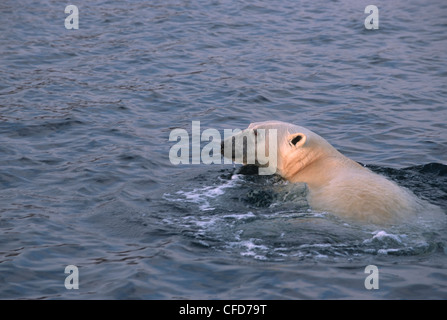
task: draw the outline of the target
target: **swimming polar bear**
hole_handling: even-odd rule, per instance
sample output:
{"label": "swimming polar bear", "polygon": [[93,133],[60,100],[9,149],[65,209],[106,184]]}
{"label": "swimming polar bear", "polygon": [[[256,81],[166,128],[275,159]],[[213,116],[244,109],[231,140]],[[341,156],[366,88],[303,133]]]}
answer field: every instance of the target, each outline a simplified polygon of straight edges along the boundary
{"label": "swimming polar bear", "polygon": [[[266,154],[276,149],[276,174],[293,183],[306,183],[309,191],[307,197],[308,202],[313,210],[330,212],[349,219],[377,224],[392,223],[419,212],[422,208],[422,201],[408,190],[399,186],[394,182],[364,167],[340,153],[322,137],[303,127],[288,123],[277,121],[268,121],[249,124],[248,128],[242,131],[231,138],[224,140],[222,144],[222,154],[228,158],[228,153],[224,153],[224,145],[229,144],[241,135],[251,132],[258,139],[254,145],[254,149],[261,145],[267,149],[262,152]],[[276,141],[268,141],[270,136],[266,132],[273,130],[276,134]],[[259,150],[253,150],[253,154],[258,154]],[[265,134],[258,134],[261,130]],[[260,144],[259,138],[264,140]],[[234,161],[234,147],[232,155]]]}

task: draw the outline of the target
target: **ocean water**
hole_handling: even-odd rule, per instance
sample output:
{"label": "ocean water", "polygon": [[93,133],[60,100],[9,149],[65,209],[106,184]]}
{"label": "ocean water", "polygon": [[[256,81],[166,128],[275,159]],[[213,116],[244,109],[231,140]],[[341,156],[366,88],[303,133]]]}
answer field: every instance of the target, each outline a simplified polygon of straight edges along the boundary
{"label": "ocean water", "polygon": [[[82,1],[74,4],[79,8],[79,29],[65,29],[65,5],[57,1],[7,1],[0,3],[0,299],[447,299],[447,237],[446,233],[447,187],[447,5],[444,1],[289,1]],[[177,127],[191,132],[192,121],[200,121],[202,129],[244,129],[251,121],[280,120],[302,125],[320,134],[344,154],[397,182],[444,211],[438,215],[428,206],[417,221],[390,226],[358,225],[325,212],[316,212],[305,203],[305,186],[288,184],[275,176],[256,176],[234,164],[171,164],[168,153],[174,144],[168,136]],[[372,4],[379,8],[379,29],[365,29],[365,6]],[[379,289],[366,289],[367,265],[377,265]],[[67,289],[65,268],[70,265],[78,267],[78,289]]]}

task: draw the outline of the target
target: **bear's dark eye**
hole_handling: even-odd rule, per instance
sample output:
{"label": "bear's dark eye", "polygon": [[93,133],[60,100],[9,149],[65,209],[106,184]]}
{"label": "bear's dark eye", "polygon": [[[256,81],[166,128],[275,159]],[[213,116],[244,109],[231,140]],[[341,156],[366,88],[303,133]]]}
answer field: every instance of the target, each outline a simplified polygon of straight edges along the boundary
{"label": "bear's dark eye", "polygon": [[295,145],[303,138],[301,137],[303,136],[299,135],[295,137],[291,140],[291,142],[294,146]]}

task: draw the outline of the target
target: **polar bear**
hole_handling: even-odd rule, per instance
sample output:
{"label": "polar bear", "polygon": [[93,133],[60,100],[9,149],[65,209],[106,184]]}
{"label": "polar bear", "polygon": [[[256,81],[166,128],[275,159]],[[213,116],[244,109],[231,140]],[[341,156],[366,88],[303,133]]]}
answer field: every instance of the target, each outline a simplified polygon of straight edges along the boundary
{"label": "polar bear", "polygon": [[[292,183],[306,183],[309,191],[307,197],[308,202],[313,210],[330,212],[347,219],[377,224],[394,223],[421,210],[421,201],[408,190],[401,187],[386,178],[371,171],[345,156],[338,151],[322,137],[303,127],[279,121],[268,121],[249,124],[249,127],[234,136],[223,141],[222,146],[222,152],[227,158],[229,154],[224,154],[224,145],[229,143],[230,138],[234,142],[238,134],[243,134],[250,130],[256,137],[262,136],[265,141],[260,145],[258,140],[254,148],[258,148],[259,145],[265,146],[266,150],[276,150],[276,173]],[[273,129],[276,133],[276,141],[268,141],[270,136],[266,134],[258,135],[259,131],[267,132]],[[272,148],[272,143],[276,143],[275,148]],[[234,161],[234,147],[232,155]],[[255,155],[260,150],[256,150]]]}

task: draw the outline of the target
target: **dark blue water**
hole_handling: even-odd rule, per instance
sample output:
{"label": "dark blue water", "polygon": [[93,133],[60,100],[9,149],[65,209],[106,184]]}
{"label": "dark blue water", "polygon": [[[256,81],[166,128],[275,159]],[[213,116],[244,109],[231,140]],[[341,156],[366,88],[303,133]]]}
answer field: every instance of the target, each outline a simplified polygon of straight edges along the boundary
{"label": "dark blue water", "polygon": [[[280,191],[288,186],[276,177],[248,175],[232,165],[171,165],[169,133],[175,128],[191,129],[191,121],[201,121],[202,129],[246,128],[250,122],[275,119],[295,123],[317,132],[346,155],[395,180],[429,202],[447,211],[447,4],[443,1],[296,1],[83,1],[75,3],[79,9],[79,30],[68,30],[64,28],[65,6],[57,1],[13,1],[0,3],[0,298],[5,299],[295,299],[306,298],[413,299],[447,299],[447,243],[445,214],[436,215],[428,209],[416,223],[388,227],[364,226],[348,223],[328,213],[311,211],[299,186],[291,193]],[[379,8],[380,21],[379,30],[366,30],[364,8],[371,3]],[[380,289],[365,290],[365,266],[372,264],[379,268]],[[79,267],[79,289],[67,290],[64,285],[66,265]]]}

